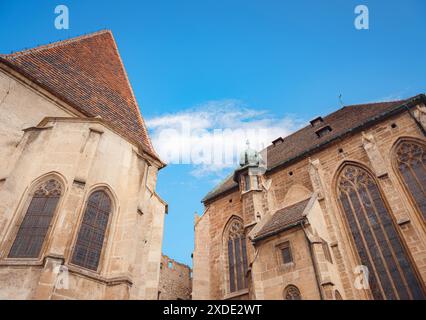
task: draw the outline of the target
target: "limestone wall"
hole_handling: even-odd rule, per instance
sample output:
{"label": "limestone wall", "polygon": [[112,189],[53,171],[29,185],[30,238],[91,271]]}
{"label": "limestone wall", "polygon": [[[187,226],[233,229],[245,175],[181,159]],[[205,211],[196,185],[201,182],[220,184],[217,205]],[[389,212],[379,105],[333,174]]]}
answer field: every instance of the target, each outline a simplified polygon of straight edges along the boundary
{"label": "limestone wall", "polygon": [[210,298],[210,279],[211,273],[206,271],[210,270],[210,238],[209,230],[210,226],[208,212],[205,212],[203,216],[200,217],[196,216],[194,235],[193,271],[193,289],[192,298],[195,300],[206,300]]}
{"label": "limestone wall", "polygon": [[[4,73],[0,73],[0,151],[1,162],[0,173],[0,298],[53,299],[156,299],[158,290],[163,229],[166,205],[155,192],[156,175],[158,170],[156,164],[139,154],[137,148],[117,133],[100,119],[94,118],[87,119],[72,113],[40,91]],[[55,178],[62,184],[63,191],[39,258],[26,260],[12,259],[7,257],[20,223],[29,204],[29,198],[36,185],[50,178]],[[70,261],[87,200],[92,191],[100,189],[105,190],[112,200],[112,208],[98,270],[94,271],[72,265]],[[58,267],[66,267],[69,287],[57,286]],[[17,274],[11,280],[7,274]]]}
{"label": "limestone wall", "polygon": [[[253,277],[255,280],[254,287],[256,291],[255,299],[284,300],[284,289],[289,285],[295,285],[300,291],[303,299],[319,299],[319,293],[314,270],[308,244],[306,240],[303,232],[300,228],[296,228],[265,240],[259,246],[259,252],[253,268]],[[283,264],[282,258],[279,246],[285,242],[289,242],[293,258],[293,263],[287,265]]]}
{"label": "limestone wall", "polygon": [[[209,279],[207,283],[206,275],[202,276],[196,275],[194,277],[195,281],[201,280],[204,281],[204,292],[208,286],[209,294],[209,299],[222,299],[228,292],[228,285],[226,281],[225,269],[225,265],[227,257],[225,246],[223,242],[223,231],[228,222],[233,216],[242,217],[242,204],[240,198],[240,194],[237,192],[226,196],[211,204],[206,212],[208,218],[202,217],[204,222],[196,226],[195,248],[203,248],[205,245],[205,235],[208,234],[208,250],[202,250],[194,252],[194,271],[199,270],[206,273]],[[205,299],[205,293],[198,293],[198,284],[194,293],[194,298],[200,296]]]}

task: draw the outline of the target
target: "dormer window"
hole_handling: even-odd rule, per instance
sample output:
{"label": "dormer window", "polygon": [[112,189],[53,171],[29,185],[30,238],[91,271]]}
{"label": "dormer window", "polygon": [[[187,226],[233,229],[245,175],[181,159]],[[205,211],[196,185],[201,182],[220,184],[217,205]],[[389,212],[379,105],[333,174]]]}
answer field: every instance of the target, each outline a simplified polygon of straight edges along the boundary
{"label": "dormer window", "polygon": [[281,137],[277,138],[276,140],[272,141],[272,144],[275,146],[282,143],[282,142],[285,140]]}
{"label": "dormer window", "polygon": [[324,121],[322,117],[320,116],[310,121],[311,126],[313,127],[317,127],[323,124]]}
{"label": "dormer window", "polygon": [[324,136],[333,130],[332,129],[331,127],[327,125],[327,126],[321,128],[314,132],[317,134],[318,138],[320,138]]}

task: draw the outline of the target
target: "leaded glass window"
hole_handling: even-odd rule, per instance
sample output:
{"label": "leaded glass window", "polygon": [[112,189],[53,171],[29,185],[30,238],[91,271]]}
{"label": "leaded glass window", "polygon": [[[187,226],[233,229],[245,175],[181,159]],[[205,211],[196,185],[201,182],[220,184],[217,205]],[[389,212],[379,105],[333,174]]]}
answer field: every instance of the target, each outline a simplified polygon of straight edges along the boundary
{"label": "leaded glass window", "polygon": [[368,268],[368,282],[374,299],[424,299],[425,297],[421,283],[404,247],[401,239],[396,229],[378,186],[373,177],[363,168],[353,165],[346,165],[340,173],[337,186],[340,203],[355,246],[362,264]]}
{"label": "leaded glass window", "polygon": [[235,292],[244,289],[248,287],[247,274],[247,265],[246,240],[245,238],[243,224],[241,220],[235,219],[230,224],[226,236],[227,248],[228,260],[229,282],[229,288],[230,292]]}
{"label": "leaded glass window", "polygon": [[103,247],[106,232],[111,212],[111,202],[110,198],[106,192],[100,190],[92,193],[88,199],[84,214],[79,231],[72,258],[72,263],[79,266],[96,271],[98,267]]}
{"label": "leaded glass window", "polygon": [[405,141],[400,144],[396,150],[397,169],[404,182],[404,183],[412,198],[416,204],[424,220],[426,220],[426,156],[425,147],[418,143],[410,141]]}
{"label": "leaded glass window", "polygon": [[38,258],[48,231],[52,222],[52,219],[62,192],[62,186],[56,179],[51,179],[40,184],[34,192],[25,215],[21,223],[14,241],[8,255],[9,258]]}

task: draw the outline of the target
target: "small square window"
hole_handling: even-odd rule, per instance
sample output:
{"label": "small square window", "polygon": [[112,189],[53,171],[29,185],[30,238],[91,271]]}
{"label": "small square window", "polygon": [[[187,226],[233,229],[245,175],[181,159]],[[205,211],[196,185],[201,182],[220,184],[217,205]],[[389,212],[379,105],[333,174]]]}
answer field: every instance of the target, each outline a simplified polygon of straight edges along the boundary
{"label": "small square window", "polygon": [[282,246],[280,247],[282,259],[282,261],[284,264],[288,264],[293,262],[293,259],[291,250],[289,242],[287,242]]}

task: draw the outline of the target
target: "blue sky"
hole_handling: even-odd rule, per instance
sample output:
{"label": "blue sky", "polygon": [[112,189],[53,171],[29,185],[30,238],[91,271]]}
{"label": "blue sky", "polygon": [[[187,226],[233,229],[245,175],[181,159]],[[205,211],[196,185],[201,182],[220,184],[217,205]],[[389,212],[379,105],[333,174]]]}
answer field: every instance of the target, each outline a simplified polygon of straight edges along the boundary
{"label": "blue sky", "polygon": [[[315,116],[330,113],[339,107],[337,96],[341,93],[345,104],[351,104],[408,97],[426,91],[426,38],[425,1],[370,0],[274,1],[198,1],[28,1],[0,1],[0,53],[7,53],[107,28],[113,31],[143,115],[149,126],[154,141],[159,147],[169,144],[160,137],[161,130],[170,127],[176,128],[183,118],[208,133],[215,129],[258,127],[269,128],[268,138],[288,134]],[[169,204],[169,214],[166,219],[164,242],[164,252],[175,259],[190,264],[193,247],[193,220],[195,211],[202,213],[203,209],[200,200],[217,182],[231,171],[231,166],[186,165],[172,164],[159,173],[158,192]],[[71,24],[69,30],[56,30],[54,26],[54,8],[60,4],[68,5]],[[354,8],[360,4],[367,5],[370,13],[370,30],[356,30]],[[206,140],[195,139],[192,143],[203,144]]]}

